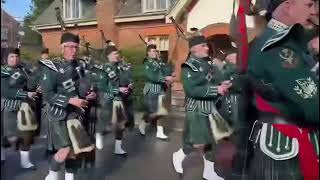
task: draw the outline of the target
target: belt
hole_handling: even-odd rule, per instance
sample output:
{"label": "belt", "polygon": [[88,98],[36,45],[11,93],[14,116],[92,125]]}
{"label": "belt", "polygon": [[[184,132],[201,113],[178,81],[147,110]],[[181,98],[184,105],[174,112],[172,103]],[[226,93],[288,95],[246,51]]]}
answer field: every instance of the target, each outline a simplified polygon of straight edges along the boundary
{"label": "belt", "polygon": [[290,125],[294,125],[299,127],[312,128],[316,126],[313,124],[308,124],[304,121],[289,117],[286,117],[282,115],[272,113],[264,112],[259,112],[258,117],[258,121],[265,123],[272,124],[277,124]]}

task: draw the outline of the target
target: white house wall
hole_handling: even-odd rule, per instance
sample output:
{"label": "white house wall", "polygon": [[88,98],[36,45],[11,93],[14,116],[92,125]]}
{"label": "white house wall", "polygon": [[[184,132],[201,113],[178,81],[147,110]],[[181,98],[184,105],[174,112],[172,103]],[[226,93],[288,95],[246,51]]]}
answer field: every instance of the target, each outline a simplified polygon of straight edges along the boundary
{"label": "white house wall", "polygon": [[[189,14],[187,26],[188,30],[193,27],[195,27],[199,29],[201,29],[211,24],[220,23],[229,23],[230,21],[231,16],[232,12],[233,0],[199,0],[198,2]],[[249,27],[253,27],[254,22],[252,17],[247,16],[246,20],[248,28]],[[237,12],[237,8],[238,4],[237,2],[235,13]]]}

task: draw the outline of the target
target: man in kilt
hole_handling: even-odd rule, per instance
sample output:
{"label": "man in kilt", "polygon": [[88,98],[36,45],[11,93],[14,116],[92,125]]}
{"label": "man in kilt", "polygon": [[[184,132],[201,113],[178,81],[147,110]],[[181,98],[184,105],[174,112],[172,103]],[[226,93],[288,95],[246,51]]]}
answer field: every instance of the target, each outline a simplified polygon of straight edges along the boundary
{"label": "man in kilt", "polygon": [[[20,59],[20,49],[8,48],[7,65],[1,65],[1,114],[3,115],[1,124],[1,132],[3,133],[1,136],[1,145],[3,146],[5,142],[15,143],[20,150],[20,164],[22,168],[29,169],[35,169],[35,165],[30,162],[30,148],[35,131],[38,127],[35,115],[35,100],[37,96],[36,85],[30,77],[32,70],[23,64]],[[2,159],[0,160],[4,160],[4,149],[1,147]]]}
{"label": "man in kilt", "polygon": [[123,133],[126,127],[127,119],[126,113],[124,107],[122,96],[126,96],[129,92],[129,87],[121,87],[120,81],[121,71],[120,61],[118,49],[114,45],[110,45],[104,50],[108,62],[103,65],[102,69],[103,73],[101,73],[99,84],[99,96],[98,109],[97,113],[98,115],[98,119],[96,129],[96,146],[99,150],[103,148],[103,132],[111,128],[115,133],[115,142],[114,153],[118,155],[124,155],[128,153],[122,149],[122,145]]}
{"label": "man in kilt", "polygon": [[168,111],[165,105],[165,92],[166,86],[171,84],[173,82],[173,78],[169,72],[168,74],[168,67],[164,66],[158,57],[157,47],[153,44],[149,44],[147,47],[147,57],[143,60],[144,67],[144,71],[146,79],[146,83],[143,91],[145,100],[146,111],[140,124],[139,125],[140,134],[145,135],[145,131],[147,124],[154,120],[157,124],[157,130],[156,137],[163,140],[168,138],[164,133],[163,125],[164,117],[168,115]]}
{"label": "man in kilt", "polygon": [[217,110],[215,103],[220,95],[224,96],[232,85],[230,81],[222,81],[223,77],[221,72],[215,64],[210,59],[208,54],[209,50],[206,38],[201,35],[195,35],[189,39],[189,47],[191,53],[185,64],[182,64],[182,81],[186,97],[186,119],[183,134],[183,147],[178,151],[173,154],[173,164],[177,173],[184,173],[182,163],[186,156],[195,150],[203,156],[204,162],[203,178],[209,180],[219,180],[221,179],[214,170],[213,154],[217,144],[217,142],[224,138],[228,137],[232,134],[232,130],[230,126]]}
{"label": "man in kilt", "polygon": [[53,62],[49,60],[41,61],[47,67],[43,69],[43,75],[41,83],[43,98],[47,105],[47,117],[49,125],[49,132],[48,139],[50,140],[49,145],[52,145],[57,151],[51,160],[49,173],[44,180],[58,180],[58,174],[64,162],[65,164],[65,180],[75,180],[75,174],[81,167],[84,158],[94,150],[94,144],[92,144],[91,140],[82,124],[85,110],[88,106],[88,101],[96,98],[96,94],[88,89],[82,86],[82,81],[85,77],[84,75],[84,70],[77,57],[79,46],[79,37],[71,33],[67,32],[61,36],[62,60]]}

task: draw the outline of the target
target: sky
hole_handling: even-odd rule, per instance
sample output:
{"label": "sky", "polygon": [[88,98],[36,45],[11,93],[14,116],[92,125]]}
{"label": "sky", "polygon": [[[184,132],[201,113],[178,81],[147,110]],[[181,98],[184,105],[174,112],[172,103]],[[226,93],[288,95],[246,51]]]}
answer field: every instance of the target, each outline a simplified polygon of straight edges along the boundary
{"label": "sky", "polygon": [[3,9],[12,16],[16,19],[20,21],[21,20],[25,17],[30,10],[31,0],[4,0],[7,2],[5,3],[1,3],[1,8]]}

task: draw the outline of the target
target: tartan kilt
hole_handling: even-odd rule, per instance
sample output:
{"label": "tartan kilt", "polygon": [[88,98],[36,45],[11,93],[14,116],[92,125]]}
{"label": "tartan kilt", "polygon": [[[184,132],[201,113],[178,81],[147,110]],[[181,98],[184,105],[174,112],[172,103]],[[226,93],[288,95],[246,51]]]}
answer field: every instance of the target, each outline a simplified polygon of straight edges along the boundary
{"label": "tartan kilt", "polygon": [[103,99],[98,103],[97,108],[97,120],[95,129],[97,133],[101,133],[105,131],[107,128],[107,126],[112,126],[111,122],[112,116],[112,107],[113,103],[112,100],[105,100]]}
{"label": "tartan kilt", "polygon": [[125,124],[126,124],[128,120],[123,102],[120,100],[115,100],[110,99],[106,100],[103,100],[100,104],[97,109],[97,115],[98,113],[96,131],[100,133],[105,131],[110,127],[113,129],[125,129]]}
{"label": "tartan kilt", "polygon": [[[73,148],[75,154],[79,154],[84,152],[88,152],[92,151],[94,147],[93,146],[91,140],[83,126],[81,128],[81,118],[80,116],[76,116],[76,113],[70,113],[67,118],[66,120],[55,120],[51,119],[48,115],[48,124],[49,122],[48,131],[48,149],[53,150],[58,150],[62,148],[69,147]],[[75,122],[80,124],[80,128],[77,124],[74,124]]]}
{"label": "tartan kilt", "polygon": [[18,136],[19,131],[17,127],[17,117],[18,109],[17,111],[13,111],[6,109],[5,109],[2,111],[3,115],[3,123],[2,121],[3,126],[2,133],[3,131],[3,136],[11,137],[14,136]]}
{"label": "tartan kilt", "polygon": [[146,112],[151,114],[152,113],[156,113],[158,108],[158,104],[159,94],[153,94],[149,93],[144,95],[144,100],[145,108]]}
{"label": "tartan kilt", "polygon": [[[254,145],[253,157],[249,165],[248,170],[248,177],[245,179],[253,180],[260,179],[258,180],[281,179],[300,180],[304,180],[300,165],[300,161],[298,153],[300,153],[298,140],[295,138],[291,138],[285,135],[281,132],[274,128],[273,128],[272,124],[260,123],[257,121],[253,126],[250,137],[249,139],[253,141]],[[319,130],[315,130],[309,132],[309,140],[313,145],[319,161]]]}
{"label": "tartan kilt", "polygon": [[213,145],[215,144],[211,129],[209,120],[209,116],[202,113],[203,112],[195,111],[186,111],[186,119],[183,134],[183,142],[184,146],[192,146],[198,144],[202,144]]}
{"label": "tartan kilt", "polygon": [[146,112],[147,114],[152,116],[154,118],[167,116],[168,115],[168,111],[165,103],[166,99],[166,96],[163,94],[157,94],[147,93],[149,94],[145,94],[144,101],[145,99]]}
{"label": "tartan kilt", "polygon": [[256,146],[254,150],[253,157],[250,164],[248,168],[248,177],[245,179],[252,180],[258,180],[256,179],[263,180],[275,179],[290,180],[302,180],[304,179],[301,173],[299,166],[299,157],[297,156],[291,159],[280,161],[282,160],[277,161],[269,157],[261,151],[260,147]]}

